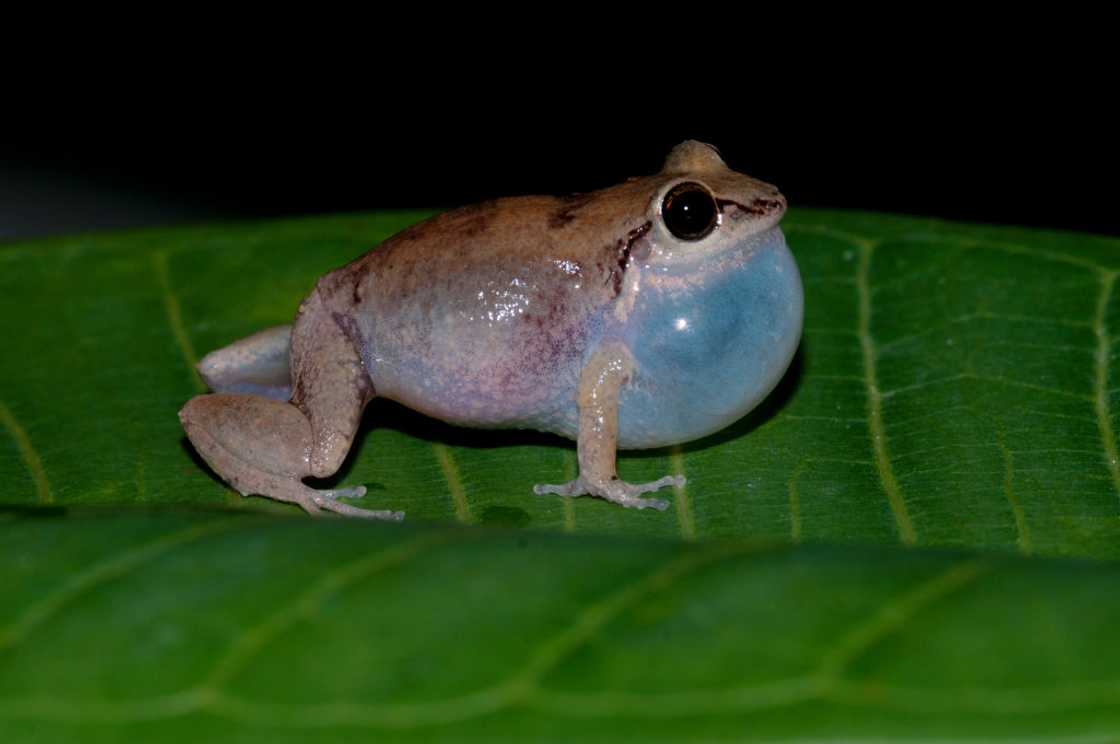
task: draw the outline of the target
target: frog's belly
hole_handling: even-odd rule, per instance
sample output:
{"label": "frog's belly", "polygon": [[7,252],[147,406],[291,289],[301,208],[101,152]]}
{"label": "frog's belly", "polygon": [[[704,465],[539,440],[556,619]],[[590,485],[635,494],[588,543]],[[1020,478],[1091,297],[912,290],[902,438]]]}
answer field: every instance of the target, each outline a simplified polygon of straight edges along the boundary
{"label": "frog's belly", "polygon": [[601,313],[579,313],[546,326],[512,317],[499,323],[479,322],[475,312],[460,312],[453,307],[435,314],[420,307],[363,316],[362,329],[366,343],[364,360],[378,396],[390,398],[427,415],[455,424],[475,428],[523,428],[547,431],[575,438],[578,430],[578,404],[576,399],[580,374],[588,348],[593,348],[602,334]]}
{"label": "frog's belly", "polygon": [[622,389],[619,418],[619,447],[649,448],[696,439],[724,428],[752,409],[773,389],[789,365],[800,339],[803,307],[802,287],[798,270],[780,232],[776,230],[741,265],[710,278],[663,280],[647,275],[623,336],[636,360],[636,372],[631,383]]}

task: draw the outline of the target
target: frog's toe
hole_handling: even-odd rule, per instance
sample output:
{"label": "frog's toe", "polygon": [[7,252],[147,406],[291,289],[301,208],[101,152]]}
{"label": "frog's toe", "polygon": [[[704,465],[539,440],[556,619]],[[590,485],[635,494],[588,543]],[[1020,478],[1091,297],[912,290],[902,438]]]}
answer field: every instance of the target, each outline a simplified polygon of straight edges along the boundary
{"label": "frog's toe", "polygon": [[311,493],[309,499],[316,509],[330,511],[346,516],[368,519],[394,521],[402,521],[405,515],[403,511],[381,510],[366,510],[337,500],[340,498],[359,498],[365,495],[366,491],[365,486],[319,491],[308,489]]}
{"label": "frog's toe", "polygon": [[685,477],[680,474],[675,476],[666,476],[654,481],[642,484],[624,484],[631,490],[633,495],[656,491],[668,486],[679,487],[683,487],[686,481]]}
{"label": "frog's toe", "polygon": [[551,494],[570,497],[592,494],[594,493],[583,480],[582,478],[577,478],[564,484],[539,484],[534,486],[534,494],[541,495]]}
{"label": "frog's toe", "polygon": [[642,509],[651,508],[660,511],[665,511],[669,505],[668,501],[661,499],[649,498],[651,499],[632,497],[628,497],[615,502],[625,507],[630,508]]}
{"label": "frog's toe", "polygon": [[663,477],[655,481],[638,484],[618,482],[620,488],[617,498],[610,499],[624,506],[637,509],[652,508],[662,511],[668,508],[669,503],[665,500],[652,498],[640,498],[640,494],[655,492],[662,488],[670,486],[677,487],[682,487],[686,481],[685,477],[681,475]]}

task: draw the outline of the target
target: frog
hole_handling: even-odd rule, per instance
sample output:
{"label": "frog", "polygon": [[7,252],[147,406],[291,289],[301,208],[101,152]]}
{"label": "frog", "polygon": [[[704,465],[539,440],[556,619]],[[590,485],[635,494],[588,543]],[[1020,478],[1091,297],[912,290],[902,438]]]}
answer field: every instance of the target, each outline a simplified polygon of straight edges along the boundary
{"label": "frog", "polygon": [[304,479],[332,477],[350,452],[365,408],[374,398],[385,398],[453,425],[489,429],[535,429],[575,440],[579,473],[569,483],[535,485],[536,495],[597,497],[626,508],[665,510],[667,501],[647,495],[686,482],[680,473],[644,483],[624,482],[617,473],[618,450],[658,448],[702,439],[740,419],[770,394],[789,367],[799,344],[803,317],[803,289],[799,269],[779,227],[788,203],[776,187],[731,169],[714,146],[690,139],[671,149],[660,171],[598,190],[562,196],[514,196],[447,211],[400,231],[363,255],[318,279],[290,324],[269,328],[206,355],[196,368],[212,392],[191,398],[178,414],[187,436],[209,467],[237,492],[296,504],[308,513],[400,521],[401,511],[361,508],[347,501],[365,497],[366,487],[313,488]]}

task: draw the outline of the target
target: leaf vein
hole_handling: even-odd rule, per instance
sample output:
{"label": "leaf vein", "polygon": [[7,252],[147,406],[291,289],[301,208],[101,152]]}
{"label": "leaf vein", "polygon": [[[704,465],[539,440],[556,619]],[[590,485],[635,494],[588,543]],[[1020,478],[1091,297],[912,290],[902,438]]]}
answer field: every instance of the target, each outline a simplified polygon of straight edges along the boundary
{"label": "leaf vein", "polygon": [[15,443],[20,456],[31,477],[33,482],[37,500],[41,504],[49,504],[53,502],[53,498],[48,478],[41,459],[34,447],[27,433],[4,402],[0,399],[0,421]]}
{"label": "leaf vein", "polygon": [[91,590],[117,579],[142,566],[150,564],[154,559],[184,545],[224,531],[238,524],[247,524],[251,521],[242,516],[228,519],[214,520],[169,533],[141,545],[129,548],[102,559],[73,576],[64,583],[33,603],[13,622],[0,630],[0,651],[18,644],[36,629]]}
{"label": "leaf vein", "polygon": [[879,390],[877,378],[875,343],[870,331],[871,319],[871,300],[869,284],[870,265],[875,244],[864,240],[860,245],[859,262],[857,274],[857,288],[859,304],[858,333],[862,353],[864,377],[867,391],[867,413],[871,446],[881,486],[886,496],[898,530],[900,540],[909,546],[916,542],[916,534],[898,483],[894,475],[888,451],[884,424],[882,418],[882,397]]}
{"label": "leaf vein", "polygon": [[1082,394],[1038,384],[970,373],[961,373],[948,376],[920,382],[881,392],[881,398],[890,398],[900,394],[912,392],[936,385],[968,380],[1028,389],[1083,401],[1094,401],[1093,396]]}
{"label": "leaf vein", "polygon": [[814,676],[829,682],[840,680],[845,672],[857,659],[882,640],[902,628],[922,611],[933,605],[938,601],[968,585],[991,568],[978,558],[958,562],[907,591],[883,604],[875,614],[846,633],[831,650],[824,654]]}
{"label": "leaf vein", "polygon": [[1002,484],[1003,492],[1012,510],[1016,530],[1017,542],[1020,552],[1029,556],[1033,551],[1030,532],[1022,507],[1014,492],[1014,454],[1008,447],[1005,440],[1005,433],[1002,426],[997,424],[997,445],[1001,453],[1004,465]]}
{"label": "leaf vein", "polygon": [[721,560],[758,552],[771,547],[767,543],[737,544],[718,543],[702,549],[692,549],[585,608],[564,630],[540,644],[522,668],[504,680],[470,694],[442,701],[388,704],[345,702],[299,705],[262,703],[240,699],[225,693],[218,694],[208,709],[243,721],[255,721],[304,727],[325,727],[341,725],[354,725],[385,728],[408,728],[452,723],[492,713],[536,696],[540,680],[578,649],[594,639],[602,628],[622,613],[652,595],[669,588],[691,572]]}
{"label": "leaf vein", "polygon": [[1095,370],[1095,408],[1100,436],[1104,451],[1105,460],[1112,478],[1114,490],[1120,496],[1120,462],[1111,417],[1110,403],[1108,391],[1109,381],[1109,361],[1111,354],[1111,344],[1107,323],[1107,313],[1117,274],[1116,272],[1103,273],[1093,326],[1097,341],[1097,348]]}
{"label": "leaf vein", "polygon": [[790,536],[792,542],[797,543],[801,542],[802,525],[801,527],[800,497],[797,484],[803,470],[807,463],[807,458],[802,457],[793,470],[787,482],[790,522]]}
{"label": "leaf vein", "polygon": [[464,533],[460,530],[442,532],[407,541],[358,559],[322,576],[317,583],[308,588],[287,606],[269,613],[268,619],[246,630],[231,643],[226,653],[213,667],[196,689],[211,695],[220,695],[221,688],[235,678],[240,671],[274,639],[303,619],[313,616],[323,602],[363,579],[390,568],[396,567],[433,546],[444,543]]}
{"label": "leaf vein", "polygon": [[202,382],[197,372],[198,360],[191,343],[183,321],[179,301],[172,289],[168,265],[168,258],[166,252],[158,251],[152,255],[153,269],[160,289],[165,311],[176,343],[190,371],[191,385],[200,392],[206,392],[206,387]]}
{"label": "leaf vein", "polygon": [[[558,499],[562,505],[563,513],[563,530],[566,532],[574,532],[576,527],[575,506],[576,499],[566,498]],[[565,482],[573,480],[577,477],[577,464],[575,456],[571,449],[566,448],[563,450]]]}
{"label": "leaf vein", "polygon": [[1074,266],[1104,275],[1109,272],[1108,268],[1093,261],[1057,251],[1033,248],[1015,243],[1010,243],[952,235],[943,235],[937,236],[912,233],[903,237],[902,240],[910,242],[923,242],[960,247],[994,250],[1016,255],[1021,255]]}
{"label": "leaf vein", "polygon": [[441,442],[433,442],[432,447],[440,468],[441,472],[449,490],[455,510],[455,515],[458,522],[466,524],[474,521],[464,487],[455,461],[448,447]]}
{"label": "leaf vein", "polygon": [[[682,538],[690,541],[696,539],[696,534],[686,480],[684,484],[674,486],[677,514]],[[674,445],[670,451],[670,462],[673,473],[677,475],[683,475],[685,470],[684,461],[680,445]]]}

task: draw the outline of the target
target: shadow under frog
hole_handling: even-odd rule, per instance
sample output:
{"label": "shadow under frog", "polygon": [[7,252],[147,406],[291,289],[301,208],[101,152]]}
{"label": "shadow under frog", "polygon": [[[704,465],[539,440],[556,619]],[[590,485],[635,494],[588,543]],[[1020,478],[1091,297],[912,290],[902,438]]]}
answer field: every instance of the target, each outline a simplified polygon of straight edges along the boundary
{"label": "shadow under frog", "polygon": [[535,486],[537,494],[593,495],[626,507],[665,509],[667,502],[643,495],[684,481],[673,474],[642,485],[621,481],[615,468],[616,449],[649,449],[702,439],[740,420],[770,394],[791,362],[801,334],[803,297],[799,273],[779,228],[786,201],[774,187],[728,169],[712,147],[691,140],[672,149],[661,172],[576,198],[516,197],[447,212],[405,230],[349,264],[324,276],[300,307],[293,324],[263,331],[204,357],[198,369],[215,394],[194,397],[179,414],[189,439],[214,471],[243,495],[256,494],[298,504],[313,515],[325,510],[361,517],[400,519],[403,513],[361,509],[338,499],[365,495],[365,487],[313,489],[304,479],[336,476],[354,442],[368,402],[383,397],[458,427],[537,430],[577,440],[579,476],[565,484]]}

